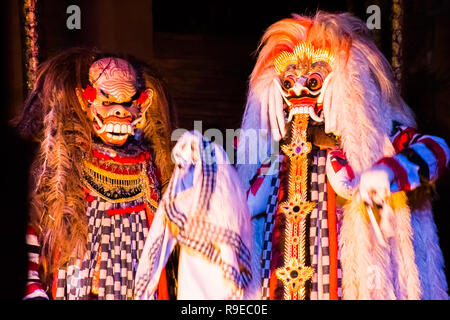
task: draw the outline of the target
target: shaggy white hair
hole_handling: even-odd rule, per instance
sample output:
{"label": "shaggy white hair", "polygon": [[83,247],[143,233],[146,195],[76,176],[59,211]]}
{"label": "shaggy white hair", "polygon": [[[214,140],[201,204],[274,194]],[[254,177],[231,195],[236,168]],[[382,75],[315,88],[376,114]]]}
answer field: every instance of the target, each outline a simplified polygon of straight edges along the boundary
{"label": "shaggy white hair", "polygon": [[[413,113],[400,96],[395,86],[390,65],[370,38],[370,33],[363,21],[348,14],[333,14],[318,12],[314,17],[296,16],[276,22],[268,28],[261,40],[257,62],[251,76],[247,102],[242,124],[242,136],[253,130],[260,130],[253,144],[266,146],[257,150],[256,161],[243,163],[247,159],[255,159],[254,148],[249,148],[249,139],[239,139],[237,154],[238,160],[237,169],[244,185],[248,190],[250,181],[263,161],[268,157],[278,154],[279,148],[273,146],[272,141],[279,141],[285,134],[282,98],[280,92],[274,89],[274,79],[279,79],[274,67],[274,59],[280,52],[290,51],[300,42],[308,43],[317,48],[327,48],[335,58],[324,94],[323,102],[325,131],[332,132],[340,138],[342,147],[357,177],[364,171],[370,169],[376,161],[384,157],[393,155],[395,151],[389,138],[394,120],[411,128],[416,126]],[[373,232],[359,199],[354,198],[344,209],[343,225],[339,237],[343,275],[344,299],[448,299],[442,254],[439,247],[429,199],[422,203],[421,208],[408,207],[406,196],[401,192],[391,213],[385,213],[385,221],[381,224],[382,231],[394,230],[388,247],[380,247],[375,242]],[[381,280],[374,285],[367,280],[372,269]]]}

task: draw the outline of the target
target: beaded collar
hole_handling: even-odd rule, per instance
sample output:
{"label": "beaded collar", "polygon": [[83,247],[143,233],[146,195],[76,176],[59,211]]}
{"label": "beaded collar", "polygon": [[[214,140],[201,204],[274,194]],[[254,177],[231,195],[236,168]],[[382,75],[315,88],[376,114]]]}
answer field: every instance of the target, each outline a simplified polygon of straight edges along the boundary
{"label": "beaded collar", "polygon": [[152,191],[156,183],[152,170],[150,153],[138,147],[130,147],[123,151],[108,148],[102,145],[94,144],[91,157],[83,159],[83,178],[86,185],[93,193],[106,200],[113,203],[118,203],[132,201],[140,198],[144,198],[154,206],[156,204]]}

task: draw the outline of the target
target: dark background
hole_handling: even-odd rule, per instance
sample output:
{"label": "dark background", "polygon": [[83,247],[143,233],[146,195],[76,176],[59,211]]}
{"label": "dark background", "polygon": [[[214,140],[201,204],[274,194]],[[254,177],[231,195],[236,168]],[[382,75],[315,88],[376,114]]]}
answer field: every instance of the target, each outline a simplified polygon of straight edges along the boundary
{"label": "dark background", "polygon": [[[40,53],[39,60],[42,61],[60,51],[73,46],[92,46],[104,51],[126,52],[155,65],[162,74],[175,101],[179,127],[192,129],[194,120],[203,120],[203,130],[210,128],[238,128],[243,113],[249,75],[256,61],[255,50],[264,31],[269,25],[293,13],[314,14],[318,9],[335,12],[349,11],[363,19],[367,20],[366,8],[373,3],[381,7],[382,28],[373,32],[374,39],[387,58],[391,58],[391,12],[392,0],[276,1],[237,1],[199,1],[103,0],[38,0],[38,28]],[[1,1],[3,45],[2,74],[2,136],[2,199],[3,205],[0,238],[3,248],[1,256],[1,296],[10,299],[21,299],[26,267],[23,241],[27,215],[27,190],[28,170],[35,146],[18,138],[7,122],[20,111],[26,93],[22,31],[23,19],[22,10],[23,0]],[[416,113],[421,132],[442,136],[450,143],[450,0],[404,1],[402,96]],[[435,201],[435,218],[447,266],[450,262],[449,202],[450,181],[448,171],[438,182],[436,188],[441,197]],[[66,8],[73,3],[81,7],[81,30],[69,30],[66,26]]]}

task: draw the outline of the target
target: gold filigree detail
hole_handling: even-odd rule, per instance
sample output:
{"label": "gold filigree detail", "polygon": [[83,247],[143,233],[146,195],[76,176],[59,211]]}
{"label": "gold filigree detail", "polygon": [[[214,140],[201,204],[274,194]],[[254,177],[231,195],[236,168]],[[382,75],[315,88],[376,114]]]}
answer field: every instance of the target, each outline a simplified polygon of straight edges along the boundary
{"label": "gold filigree detail", "polygon": [[277,55],[274,61],[274,67],[276,71],[279,75],[283,74],[289,65],[297,65],[301,60],[306,59],[310,60],[311,64],[319,61],[323,61],[332,66],[335,62],[335,58],[330,52],[330,51],[324,48],[315,48],[311,43],[299,42],[294,48],[292,52],[284,51]]}
{"label": "gold filigree detail", "polygon": [[290,144],[281,146],[283,152],[287,155],[288,155],[292,162],[293,161],[301,161],[301,159],[307,155],[311,150],[312,146],[310,142],[302,141],[294,141]]}
{"label": "gold filigree detail", "polygon": [[297,58],[294,54],[293,52],[283,51],[274,59],[274,65],[276,72],[280,75],[284,72],[289,65],[296,65],[298,62]]}
{"label": "gold filigree detail", "polygon": [[140,171],[136,174],[121,174],[108,171],[98,167],[94,164],[85,160],[84,159],[83,166],[84,166],[83,171],[84,173],[83,178],[84,182],[88,189],[101,198],[112,203],[118,203],[136,200],[143,197],[149,204],[155,208],[158,208],[158,203],[151,198],[151,187],[145,162],[140,163]]}
{"label": "gold filigree detail", "polygon": [[311,213],[315,206],[315,202],[310,202],[308,201],[304,202],[300,199],[300,195],[296,194],[287,201],[280,204],[280,211],[285,214],[286,218],[293,224],[300,223],[307,215]]}
{"label": "gold filigree detail", "polygon": [[287,221],[285,232],[286,238],[284,256],[285,265],[276,271],[277,278],[283,282],[285,290],[285,299],[305,299],[305,290],[304,286],[305,282],[311,278],[314,272],[313,268],[305,265],[305,255],[306,219],[307,215],[311,213],[315,207],[315,203],[307,200],[308,162],[308,155],[312,148],[311,143],[307,141],[307,129],[309,116],[305,114],[300,114],[295,116],[293,121],[291,142],[281,147],[282,151],[289,157],[290,161],[288,192],[288,200],[279,205],[279,211],[286,215]]}
{"label": "gold filigree detail", "polygon": [[312,267],[306,266],[297,262],[297,259],[291,258],[288,263],[288,264],[283,267],[277,269],[276,272],[277,277],[281,280],[291,293],[295,294],[299,293],[299,295],[304,297],[305,292],[304,288],[305,282],[313,276],[314,270]]}

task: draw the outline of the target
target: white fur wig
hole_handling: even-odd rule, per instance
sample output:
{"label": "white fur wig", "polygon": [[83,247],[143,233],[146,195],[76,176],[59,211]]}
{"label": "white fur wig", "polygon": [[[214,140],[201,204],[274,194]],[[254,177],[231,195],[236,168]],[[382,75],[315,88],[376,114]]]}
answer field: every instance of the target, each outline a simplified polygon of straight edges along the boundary
{"label": "white fur wig", "polygon": [[[416,126],[413,113],[400,96],[396,89],[389,64],[370,38],[370,33],[363,21],[348,14],[331,14],[320,12],[313,17],[295,15],[291,18],[278,21],[268,28],[261,41],[258,59],[250,78],[250,87],[242,125],[242,132],[244,139],[240,138],[238,148],[238,171],[245,187],[249,188],[249,182],[264,159],[279,152],[270,142],[282,139],[286,132],[286,121],[283,110],[283,99],[274,82],[278,77],[274,65],[274,58],[283,51],[292,51],[297,43],[306,42],[317,48],[326,48],[335,58],[324,93],[323,110],[325,132],[334,134],[340,138],[341,145],[357,177],[364,171],[370,169],[378,159],[395,154],[394,148],[389,139],[393,121],[412,127]],[[395,229],[388,247],[381,247],[377,244],[366,213],[358,198],[354,199],[345,207],[343,226],[341,230],[339,241],[343,271],[343,290],[345,299],[445,299],[447,287],[443,270],[443,262],[430,207],[429,199],[422,202],[420,211],[408,206],[405,193],[399,193],[392,205],[394,211],[385,215],[382,227]],[[249,142],[244,135],[253,130],[259,130],[258,139],[250,143],[266,146],[254,162],[248,161],[255,154],[249,150]]]}

